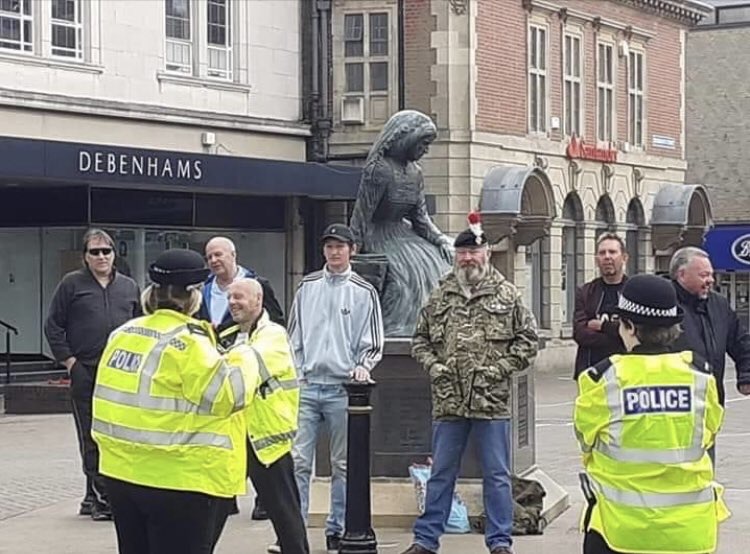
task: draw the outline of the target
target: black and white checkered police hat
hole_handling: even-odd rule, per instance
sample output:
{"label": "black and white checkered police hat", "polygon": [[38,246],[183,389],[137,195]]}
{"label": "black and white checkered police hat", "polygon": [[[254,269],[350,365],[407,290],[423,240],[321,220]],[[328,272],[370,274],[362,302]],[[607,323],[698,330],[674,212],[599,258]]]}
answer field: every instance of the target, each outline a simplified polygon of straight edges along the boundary
{"label": "black and white checkered police hat", "polygon": [[678,305],[676,293],[671,281],[654,275],[641,274],[633,276],[627,280],[620,295],[616,311],[621,317],[635,323],[663,327],[668,327],[683,321],[683,311]]}

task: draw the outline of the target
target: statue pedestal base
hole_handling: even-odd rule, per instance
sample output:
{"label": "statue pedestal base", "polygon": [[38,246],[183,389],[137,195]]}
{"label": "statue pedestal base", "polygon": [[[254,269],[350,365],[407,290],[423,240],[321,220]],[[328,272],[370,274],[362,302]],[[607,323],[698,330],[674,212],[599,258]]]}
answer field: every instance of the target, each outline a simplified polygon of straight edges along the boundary
{"label": "statue pedestal base", "polygon": [[[414,487],[409,477],[409,466],[413,463],[424,463],[431,454],[431,408],[429,376],[410,356],[411,339],[387,338],[383,360],[372,374],[378,385],[372,392],[371,438],[372,516],[374,526],[383,527],[410,528],[418,514]],[[513,474],[540,482],[545,489],[544,510],[545,520],[549,523],[569,506],[568,494],[536,465],[535,448],[535,408],[534,375],[533,368],[513,376],[512,397],[512,438],[511,465]],[[315,477],[311,483],[309,521],[310,527],[323,526],[329,510],[329,485],[330,467],[327,435],[321,433],[316,454]],[[482,514],[481,473],[472,440],[470,440],[463,459],[458,488],[469,508],[470,517]]]}
{"label": "statue pedestal base", "polygon": [[[372,513],[372,524],[374,528],[390,528],[411,529],[418,515],[415,489],[410,479],[374,478],[371,483]],[[563,513],[570,505],[569,494],[540,468],[534,467],[518,476],[523,478],[538,481],[546,491],[542,514],[546,525]],[[308,525],[312,528],[323,528],[329,511],[330,493],[330,480],[326,478],[314,478],[311,484]],[[481,479],[460,479],[456,489],[466,503],[470,519],[478,517],[483,513],[482,486]]]}

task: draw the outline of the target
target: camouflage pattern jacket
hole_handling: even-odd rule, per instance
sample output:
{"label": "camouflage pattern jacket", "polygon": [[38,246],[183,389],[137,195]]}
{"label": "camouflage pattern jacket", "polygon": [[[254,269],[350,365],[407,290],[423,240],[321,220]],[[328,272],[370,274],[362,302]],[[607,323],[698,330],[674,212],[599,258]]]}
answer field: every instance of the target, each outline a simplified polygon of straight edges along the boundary
{"label": "camouflage pattern jacket", "polygon": [[468,299],[454,274],[450,273],[431,294],[419,316],[412,347],[412,356],[429,372],[431,380],[433,419],[456,417],[486,419],[510,418],[510,374],[526,369],[538,351],[538,338],[534,316],[523,304],[517,289],[496,269],[492,268],[490,273]]}

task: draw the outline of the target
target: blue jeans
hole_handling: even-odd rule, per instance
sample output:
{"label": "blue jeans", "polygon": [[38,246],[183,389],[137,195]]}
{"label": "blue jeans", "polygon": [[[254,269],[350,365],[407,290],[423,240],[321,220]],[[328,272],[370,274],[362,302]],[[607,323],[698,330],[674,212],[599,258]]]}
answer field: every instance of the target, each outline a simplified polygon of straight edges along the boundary
{"label": "blue jeans", "polygon": [[432,472],[426,488],[425,511],[416,521],[414,527],[415,543],[432,552],[438,552],[440,538],[444,532],[447,519],[450,513],[453,496],[461,462],[470,434],[474,432],[483,476],[483,496],[486,519],[485,542],[490,551],[501,546],[512,546],[513,505],[510,466],[510,440],[511,428],[509,420],[460,419],[448,421],[434,421],[432,442],[433,460]]}
{"label": "blue jeans", "polygon": [[294,459],[295,475],[300,494],[302,515],[307,523],[309,504],[309,492],[314,456],[320,425],[324,426],[329,436],[330,461],[332,474],[331,485],[330,511],[326,523],[325,535],[342,536],[344,532],[346,493],[348,400],[347,392],[342,385],[328,385],[303,383],[301,387],[298,423],[298,429],[294,442],[292,454]]}

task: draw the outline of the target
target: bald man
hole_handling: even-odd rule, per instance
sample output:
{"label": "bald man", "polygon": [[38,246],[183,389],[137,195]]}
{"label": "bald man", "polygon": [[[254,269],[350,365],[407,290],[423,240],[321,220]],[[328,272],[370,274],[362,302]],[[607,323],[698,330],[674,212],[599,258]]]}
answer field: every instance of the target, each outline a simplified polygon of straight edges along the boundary
{"label": "bald man", "polygon": [[232,319],[229,311],[226,292],[228,286],[235,280],[245,278],[252,278],[257,280],[263,289],[264,308],[272,321],[281,325],[285,325],[283,311],[268,280],[256,274],[256,272],[238,265],[236,257],[236,249],[234,243],[227,237],[217,236],[208,241],[205,248],[205,256],[212,274],[205,283],[203,293],[203,301],[198,317],[211,322],[218,333],[232,324]]}
{"label": "bald man", "polygon": [[219,336],[220,345],[228,349],[240,344],[248,344],[261,359],[266,373],[253,405],[247,408],[246,415],[248,430],[248,451],[247,470],[254,487],[262,499],[278,537],[278,543],[269,547],[269,552],[282,552],[286,554],[310,554],[291,454],[292,440],[297,428],[299,401],[299,386],[287,334],[282,326],[272,322],[263,307],[263,288],[256,279],[243,278],[233,281],[227,288],[229,309],[235,325],[228,327]]}

